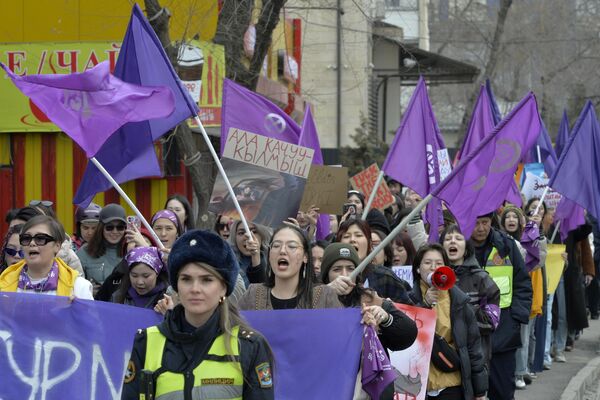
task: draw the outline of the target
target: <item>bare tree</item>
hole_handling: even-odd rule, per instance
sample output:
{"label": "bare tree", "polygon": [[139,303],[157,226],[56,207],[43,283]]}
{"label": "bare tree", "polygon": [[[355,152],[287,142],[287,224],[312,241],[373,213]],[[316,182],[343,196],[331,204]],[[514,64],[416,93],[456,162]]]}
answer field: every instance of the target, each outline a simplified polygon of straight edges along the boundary
{"label": "bare tree", "polygon": [[[227,77],[255,91],[263,62],[271,44],[273,32],[279,21],[279,14],[286,0],[267,0],[263,1],[258,21],[256,25],[256,41],[253,55],[248,67],[244,62],[244,35],[251,23],[254,0],[224,0],[220,15],[214,42],[223,45],[225,49]],[[207,144],[192,133],[185,121],[176,128],[174,136],[184,163],[190,173],[194,193],[198,201],[198,215],[197,226],[204,229],[212,227],[213,219],[208,212],[209,201],[218,171]],[[171,40],[169,32],[169,12],[158,13],[163,9],[158,0],[145,0],[145,6],[148,16],[158,16],[152,19],[151,24],[162,44],[173,66],[177,69],[177,49]],[[211,145],[216,148],[220,147],[216,138]]]}

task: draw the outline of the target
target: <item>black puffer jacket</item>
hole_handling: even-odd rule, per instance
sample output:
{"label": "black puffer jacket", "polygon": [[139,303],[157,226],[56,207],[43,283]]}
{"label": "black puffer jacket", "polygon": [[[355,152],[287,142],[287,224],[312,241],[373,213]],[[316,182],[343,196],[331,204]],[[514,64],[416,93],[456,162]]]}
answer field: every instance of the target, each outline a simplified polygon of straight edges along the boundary
{"label": "black puffer jacket", "polygon": [[[449,290],[451,304],[450,312],[454,345],[460,357],[461,365],[461,379],[463,391],[463,398],[467,399],[471,399],[475,396],[484,396],[488,389],[488,375],[483,356],[479,331],[476,318],[471,306],[469,304],[469,297],[456,286]],[[413,290],[411,296],[416,305],[423,306],[423,298],[419,282],[417,280],[413,286]]]}
{"label": "black puffer jacket", "polygon": [[470,298],[470,303],[474,310],[477,321],[482,342],[482,348],[488,362],[491,357],[491,335],[495,328],[490,316],[484,309],[483,304],[499,306],[500,298],[500,290],[496,284],[486,271],[481,268],[474,255],[465,260],[462,265],[453,267],[457,277],[457,281],[456,285]]}
{"label": "black puffer jacket", "polygon": [[532,293],[531,279],[525,267],[525,264],[520,252],[513,238],[493,228],[492,228],[484,244],[475,249],[477,262],[482,266],[487,265],[487,260],[494,247],[498,250],[499,255],[504,258],[508,256],[513,267],[513,274],[512,301],[510,307],[502,309],[499,325],[492,336],[492,353],[499,353],[516,349],[521,346],[520,331],[520,324],[528,324],[532,301]]}

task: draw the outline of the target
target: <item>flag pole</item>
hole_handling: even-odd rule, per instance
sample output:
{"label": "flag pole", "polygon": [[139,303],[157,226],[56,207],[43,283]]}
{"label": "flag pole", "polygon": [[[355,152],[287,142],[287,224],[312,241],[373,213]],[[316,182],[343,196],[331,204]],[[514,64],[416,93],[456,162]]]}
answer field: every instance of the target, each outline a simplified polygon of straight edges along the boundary
{"label": "flag pole", "polygon": [[364,207],[363,212],[361,218],[362,220],[366,220],[367,215],[371,208],[379,187],[384,177],[384,171],[380,171],[374,186],[371,192],[367,203],[365,209]]}
{"label": "flag pole", "polygon": [[229,193],[237,211],[240,216],[241,221],[249,239],[253,237],[251,232],[247,221],[243,213],[240,205],[237,199],[230,182],[224,170],[219,158],[201,121],[198,115],[195,115],[194,118],[200,129],[203,137],[207,145],[223,179],[225,183]]}
{"label": "flag pole", "polygon": [[538,163],[542,163],[541,154],[540,146],[538,145],[536,145],[537,153]]}
{"label": "flag pole", "polygon": [[559,220],[556,225],[550,240],[551,241],[547,243],[550,244],[554,243],[554,240],[556,236],[560,226],[561,222],[561,220]]}
{"label": "flag pole", "polygon": [[549,187],[547,184],[538,203],[534,211],[534,215],[538,213],[541,206],[546,196],[549,189]]}
{"label": "flag pole", "polygon": [[383,250],[408,224],[413,217],[421,212],[433,198],[433,194],[428,194],[399,224],[396,228],[394,228],[388,236],[377,246],[366,257],[351,274],[350,277],[353,281],[375,257],[377,253]]}
{"label": "flag pole", "polygon": [[160,239],[152,228],[148,222],[139,210],[129,197],[103,166],[95,157],[91,157],[90,160],[98,169],[117,191],[135,213],[138,217],[144,226],[150,233],[155,240],[160,249],[164,250],[165,248]]}

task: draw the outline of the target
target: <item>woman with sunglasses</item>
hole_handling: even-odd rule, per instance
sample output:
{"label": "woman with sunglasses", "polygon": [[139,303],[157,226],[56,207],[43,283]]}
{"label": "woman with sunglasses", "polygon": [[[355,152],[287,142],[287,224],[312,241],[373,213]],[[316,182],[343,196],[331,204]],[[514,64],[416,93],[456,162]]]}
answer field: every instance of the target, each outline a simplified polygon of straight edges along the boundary
{"label": "woman with sunglasses", "polygon": [[277,229],[272,238],[269,254],[269,266],[267,270],[267,278],[265,283],[251,284],[247,291],[239,301],[239,309],[244,310],[287,309],[305,309],[338,308],[342,307],[335,292],[327,286],[315,284],[315,277],[312,265],[312,257],[307,237],[305,233],[295,226],[289,226],[285,225]]}
{"label": "woman with sunglasses", "polygon": [[79,276],[78,272],[71,268],[61,259],[57,255],[65,238],[65,231],[61,224],[53,218],[45,215],[32,218],[23,225],[19,238],[23,251],[24,259],[15,264],[8,267],[0,276],[0,291],[15,292],[28,292],[52,295],[71,296],[83,299],[93,300],[91,283]]}
{"label": "woman with sunglasses", "polygon": [[108,204],[100,212],[98,227],[94,235],[90,241],[80,248],[77,255],[81,261],[83,267],[87,278],[91,281],[94,286],[94,294],[123,258],[123,243],[125,239],[126,219],[125,210],[119,204]]}
{"label": "woman with sunglasses", "polygon": [[10,227],[6,235],[3,245],[2,250],[2,254],[0,258],[0,273],[10,266],[22,260],[23,258],[23,254],[19,240],[19,234],[21,229],[23,225],[21,224]]}
{"label": "woman with sunglasses", "polygon": [[234,221],[231,217],[222,214],[218,214],[215,221],[214,230],[220,237],[227,241],[230,236],[230,228]]}

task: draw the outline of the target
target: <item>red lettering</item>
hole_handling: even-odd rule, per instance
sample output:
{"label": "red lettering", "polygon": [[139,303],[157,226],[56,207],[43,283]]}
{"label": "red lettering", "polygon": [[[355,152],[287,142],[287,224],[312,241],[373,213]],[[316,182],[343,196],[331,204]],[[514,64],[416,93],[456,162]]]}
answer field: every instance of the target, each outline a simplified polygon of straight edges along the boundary
{"label": "red lettering", "polygon": [[22,65],[21,63],[25,61],[26,57],[26,53],[23,51],[7,51],[8,61],[8,66],[11,71],[18,75],[27,75],[27,68],[22,69]]}
{"label": "red lettering", "polygon": [[[65,51],[60,50],[56,52],[58,57],[58,66],[62,68],[69,68],[71,73],[77,73],[77,60],[79,51],[75,50]],[[68,54],[68,61],[66,55]]]}
{"label": "red lettering", "polygon": [[112,48],[113,49],[104,51],[108,54],[108,57],[110,65],[110,70],[111,74],[113,72],[116,65],[117,58],[121,47],[121,45],[117,43],[113,43],[111,46]]}
{"label": "red lettering", "polygon": [[85,65],[83,70],[84,72],[92,68],[98,64],[99,64],[98,58],[97,57],[94,51],[92,50]]}

